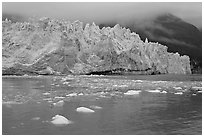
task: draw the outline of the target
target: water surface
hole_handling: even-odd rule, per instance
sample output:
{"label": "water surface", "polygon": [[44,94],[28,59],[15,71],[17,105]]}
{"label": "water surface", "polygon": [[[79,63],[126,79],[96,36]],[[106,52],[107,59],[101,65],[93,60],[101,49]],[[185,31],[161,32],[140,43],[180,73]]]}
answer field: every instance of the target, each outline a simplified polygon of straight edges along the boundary
{"label": "water surface", "polygon": [[[107,134],[111,135],[118,134],[122,135],[135,134],[155,135],[160,134],[166,135],[173,134],[202,134],[202,91],[193,89],[193,87],[202,87],[201,82],[201,76],[193,75],[186,76],[164,75],[158,76],[78,76],[56,77],[52,76],[30,77],[3,77],[2,84],[2,96],[3,100],[2,107],[2,130],[3,134],[15,135],[24,134],[30,135],[35,134],[39,135],[58,134],[88,134],[103,135]],[[57,126],[49,122],[57,114],[63,115],[74,123],[64,126]],[[95,113],[87,114],[76,112],[76,108],[82,106],[90,108],[93,105],[99,106],[103,109],[95,109]],[[129,90],[141,90],[140,94],[128,96],[123,94]],[[64,99],[65,104],[61,107],[54,107],[52,104]],[[166,93],[153,93],[147,91],[149,90],[156,90],[168,92]],[[68,95],[72,93],[82,94],[83,95],[71,96]],[[174,94],[176,93],[183,93],[181,94]]]}

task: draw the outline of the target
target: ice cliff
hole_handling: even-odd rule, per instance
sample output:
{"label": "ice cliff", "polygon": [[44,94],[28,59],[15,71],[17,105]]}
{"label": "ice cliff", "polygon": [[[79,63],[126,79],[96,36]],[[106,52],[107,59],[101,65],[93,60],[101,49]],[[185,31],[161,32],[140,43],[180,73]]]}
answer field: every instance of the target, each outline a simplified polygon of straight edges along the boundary
{"label": "ice cliff", "polygon": [[21,23],[13,23],[10,21],[6,20],[2,22],[2,69],[3,75],[43,74],[85,74],[105,72],[116,73],[156,74],[164,74],[168,73],[173,74],[191,74],[190,64],[190,60],[188,56],[181,56],[177,53],[167,53],[167,47],[158,43],[154,43],[146,41],[144,42],[140,39],[139,35],[125,28],[120,27],[120,25],[117,25],[112,28],[108,27],[105,27],[101,29],[93,23],[84,25],[79,21],[72,22],[54,20],[49,18],[41,18],[40,20]]}

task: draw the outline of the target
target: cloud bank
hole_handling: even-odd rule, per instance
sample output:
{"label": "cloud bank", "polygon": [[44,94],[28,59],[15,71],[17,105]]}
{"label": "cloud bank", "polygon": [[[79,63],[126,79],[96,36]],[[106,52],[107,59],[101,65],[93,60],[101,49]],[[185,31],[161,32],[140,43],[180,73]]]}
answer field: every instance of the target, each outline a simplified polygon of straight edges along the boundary
{"label": "cloud bank", "polygon": [[124,21],[130,19],[132,19],[140,21],[147,18],[151,18],[156,16],[159,14],[167,12],[173,14],[194,25],[198,27],[198,28],[202,27],[202,2],[163,2],[165,3],[159,2],[128,2],[95,2],[97,3],[91,2],[76,2],[78,3],[70,2],[24,2],[2,2],[2,13],[17,14],[27,17],[33,17],[31,16],[39,17],[46,16],[59,19],[64,19],[72,21],[77,20],[83,21],[84,23],[91,22],[101,23],[109,21]]}

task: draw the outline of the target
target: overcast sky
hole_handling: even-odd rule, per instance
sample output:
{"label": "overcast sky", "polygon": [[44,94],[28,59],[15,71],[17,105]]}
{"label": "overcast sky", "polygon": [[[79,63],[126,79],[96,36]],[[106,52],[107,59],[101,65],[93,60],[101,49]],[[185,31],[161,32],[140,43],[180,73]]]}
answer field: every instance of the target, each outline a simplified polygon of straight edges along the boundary
{"label": "overcast sky", "polygon": [[150,18],[162,13],[167,12],[171,13],[196,26],[200,28],[202,25],[202,3],[200,2],[194,3],[186,2],[177,3],[179,2],[173,3],[152,3],[148,2],[142,3],[143,2],[121,3],[106,3],[108,2],[100,3],[99,2],[93,3],[88,2],[84,3],[72,3],[68,2],[52,3],[44,3],[40,2],[34,3],[29,2],[27,3],[22,3],[18,2],[18,3],[11,2],[7,3],[3,2],[2,5],[2,12],[5,13],[19,14],[23,16],[32,16],[41,17],[46,16],[61,19],[63,18],[70,21],[79,20],[85,22],[93,22],[100,23],[108,21],[117,20],[129,20],[127,19],[142,20],[148,18]]}

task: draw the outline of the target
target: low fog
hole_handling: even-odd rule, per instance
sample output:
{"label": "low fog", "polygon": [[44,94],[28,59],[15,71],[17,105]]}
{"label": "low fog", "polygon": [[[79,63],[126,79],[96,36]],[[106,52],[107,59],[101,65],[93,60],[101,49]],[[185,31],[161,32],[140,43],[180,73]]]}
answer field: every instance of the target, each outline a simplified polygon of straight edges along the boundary
{"label": "low fog", "polygon": [[28,2],[29,3],[23,2],[17,2],[19,3],[11,2],[8,3],[3,1],[2,6],[2,14],[12,14],[17,16],[22,17],[22,20],[26,20],[30,17],[43,17],[45,16],[58,19],[64,19],[72,21],[79,20],[85,23],[89,22],[89,23],[93,22],[97,23],[112,22],[119,22],[123,23],[129,20],[133,20],[136,22],[141,22],[147,19],[151,19],[160,14],[167,13],[171,13],[187,22],[192,24],[199,28],[203,27],[202,26],[202,3],[200,2],[191,3],[187,2],[177,3],[179,2],[173,3],[154,3],[148,2],[144,3],[138,2],[129,3],[131,2],[113,3],[98,3],[100,2],[94,3],[89,2],[83,3],[79,3],[64,2],[52,3],[38,2],[34,3]]}

